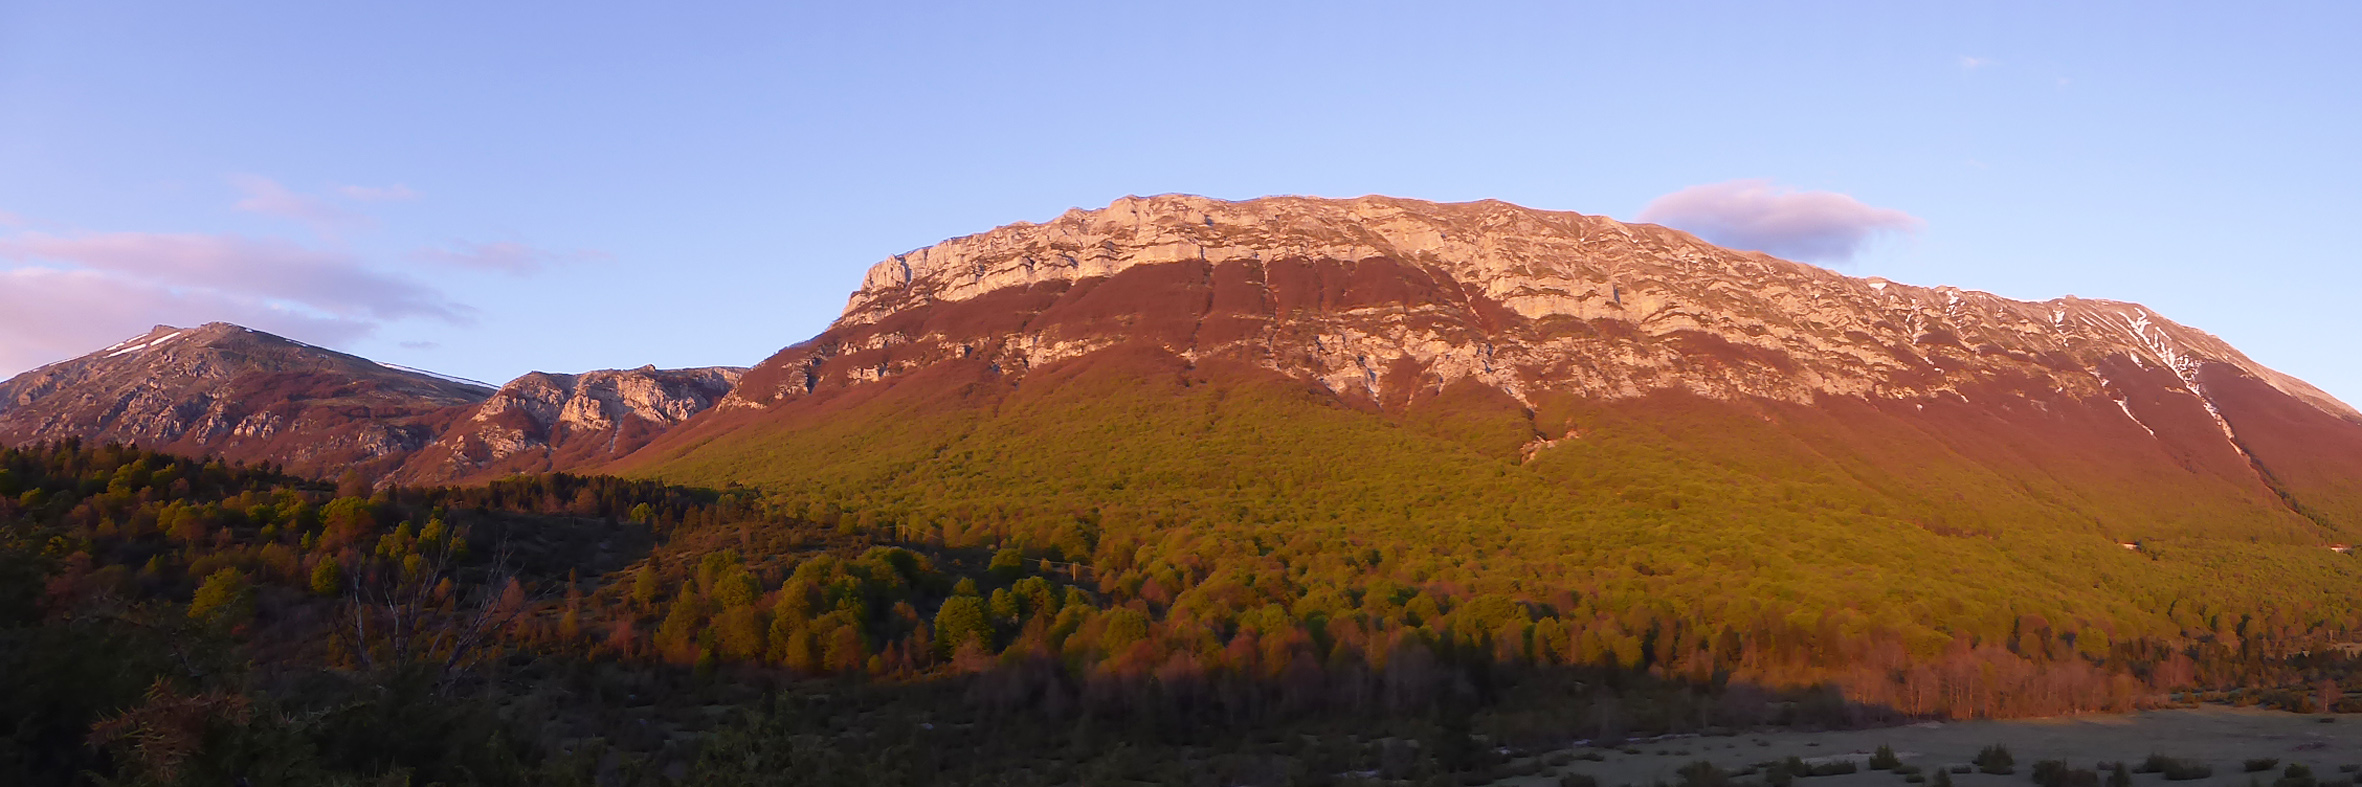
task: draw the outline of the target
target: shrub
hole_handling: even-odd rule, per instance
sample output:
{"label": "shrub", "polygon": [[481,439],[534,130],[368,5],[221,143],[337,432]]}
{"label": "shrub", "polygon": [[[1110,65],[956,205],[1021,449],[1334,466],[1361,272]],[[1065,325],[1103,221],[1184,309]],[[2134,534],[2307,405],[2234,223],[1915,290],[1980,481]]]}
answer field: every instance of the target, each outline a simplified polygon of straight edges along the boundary
{"label": "shrub", "polygon": [[1934,772],[1932,779],[1930,779],[1930,787],[1953,787],[1953,782],[1951,778],[1951,770],[1940,768]]}
{"label": "shrub", "polygon": [[1881,744],[1868,761],[1868,767],[1873,770],[1895,770],[1901,766],[1901,762],[1889,745]]}
{"label": "shrub", "polygon": [[2077,769],[2060,760],[2044,760],[2036,763],[2032,770],[2033,781],[2042,787],[2099,787],[2100,780],[2096,771]]}
{"label": "shrub", "polygon": [[223,568],[208,575],[197,590],[187,609],[188,617],[201,620],[219,620],[231,623],[242,623],[254,615],[254,607],[252,581],[246,574],[235,568]]}
{"label": "shrub", "polygon": [[2278,767],[2280,761],[2276,758],[2255,758],[2243,760],[2243,771],[2252,773],[2268,771]]}
{"label": "shrub", "polygon": [[1856,773],[1859,769],[1858,764],[1850,759],[1841,759],[1811,767],[1810,776],[1822,776],[1839,775]]}
{"label": "shrub", "polygon": [[2151,754],[2134,772],[2144,773],[2161,773],[2168,781],[2183,781],[2210,778],[2213,773],[2211,766],[2193,761],[2168,757],[2158,754]]}
{"label": "shrub", "polygon": [[2006,775],[2014,773],[2014,758],[2005,746],[1996,744],[1982,749],[1973,761],[1979,771],[1989,774]]}
{"label": "shrub", "polygon": [[1685,787],[1726,787],[1730,784],[1728,776],[1718,767],[1706,760],[1698,760],[1680,768],[1677,772],[1681,778],[1681,784]]}
{"label": "shrub", "polygon": [[2309,767],[2301,763],[2290,763],[2286,768],[2282,777],[2273,782],[2273,787],[2316,787],[2317,780]]}
{"label": "shrub", "polygon": [[1565,773],[1560,775],[1557,782],[1560,787],[1599,787],[1599,783],[1596,777],[1587,774],[1577,773]]}

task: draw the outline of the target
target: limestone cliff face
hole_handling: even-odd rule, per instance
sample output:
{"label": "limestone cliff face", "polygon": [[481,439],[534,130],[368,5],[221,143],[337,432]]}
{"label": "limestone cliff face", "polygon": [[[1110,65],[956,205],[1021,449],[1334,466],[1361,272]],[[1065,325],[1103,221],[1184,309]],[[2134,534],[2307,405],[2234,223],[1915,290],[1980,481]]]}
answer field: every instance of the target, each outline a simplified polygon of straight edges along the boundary
{"label": "limestone cliff face", "polygon": [[381,472],[430,442],[457,415],[493,393],[489,387],[388,366],[225,323],[214,323],[191,329],[164,326],[91,354],[32,370],[0,384],[0,442],[15,443],[72,438],[126,442],[186,454],[280,463],[294,472],[333,477],[348,469]]}
{"label": "limestone cliff face", "polygon": [[648,366],[629,370],[603,370],[577,374],[530,373],[508,383],[411,460],[394,477],[405,483],[443,482],[516,473],[574,469],[628,454],[665,430],[714,405],[727,395],[745,370],[734,366],[662,370]]}
{"label": "limestone cliff face", "polygon": [[[736,400],[754,404],[838,381],[872,381],[944,358],[986,354],[1012,373],[1134,338],[1147,338],[1187,357],[1232,356],[1320,382],[1338,393],[1383,401],[1471,377],[1526,401],[1545,389],[1595,397],[1631,397],[1670,387],[1716,398],[1757,397],[1804,403],[1826,395],[1899,398],[1957,395],[1986,383],[2036,384],[2079,395],[2109,395],[2108,358],[2169,372],[2188,393],[2206,399],[2201,369],[2218,364],[2342,419],[2362,420],[2362,414],[2299,380],[2263,367],[2209,334],[2171,322],[2136,304],[2072,298],[2027,303],[1949,287],[1916,287],[1713,246],[1677,230],[1494,202],[1444,204],[1376,197],[1347,200],[1278,197],[1238,202],[1171,195],[1119,200],[1103,210],[1070,212],[1046,224],[1016,224],[890,258],[872,267],[837,323],[823,336],[768,362]],[[1073,315],[1094,290],[1129,276],[1165,289],[1127,306],[1134,314]],[[960,305],[1056,291],[1003,331],[990,315],[950,316]]]}

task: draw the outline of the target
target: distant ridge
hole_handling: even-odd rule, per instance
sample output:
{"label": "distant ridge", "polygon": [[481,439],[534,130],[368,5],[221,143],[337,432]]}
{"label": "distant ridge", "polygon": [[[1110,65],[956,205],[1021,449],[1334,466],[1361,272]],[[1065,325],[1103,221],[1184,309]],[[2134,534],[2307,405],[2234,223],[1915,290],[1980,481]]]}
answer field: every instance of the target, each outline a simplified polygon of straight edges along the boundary
{"label": "distant ridge", "polygon": [[579,376],[595,382],[573,400],[519,411],[512,395],[520,383],[578,376],[532,373],[508,387],[372,360],[217,321],[190,330],[164,325],[78,358],[51,364],[0,383],[0,444],[73,438],[123,442],[192,455],[279,463],[293,472],[328,478],[354,471],[368,478],[428,483],[492,477],[510,472],[576,468],[625,453],[726,394],[740,369],[598,371]]}

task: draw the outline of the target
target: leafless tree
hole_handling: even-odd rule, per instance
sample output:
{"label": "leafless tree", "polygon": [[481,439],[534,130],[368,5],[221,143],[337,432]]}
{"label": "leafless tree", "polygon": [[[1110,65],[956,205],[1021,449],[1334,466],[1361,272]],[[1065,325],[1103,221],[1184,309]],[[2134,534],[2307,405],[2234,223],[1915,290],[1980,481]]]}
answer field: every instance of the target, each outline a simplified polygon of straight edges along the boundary
{"label": "leafless tree", "polygon": [[431,677],[437,692],[447,689],[477,663],[500,632],[534,605],[513,567],[513,553],[504,538],[484,567],[472,571],[456,565],[451,549],[428,549],[397,556],[370,557],[347,591],[349,645],[363,668],[371,670],[423,669]]}

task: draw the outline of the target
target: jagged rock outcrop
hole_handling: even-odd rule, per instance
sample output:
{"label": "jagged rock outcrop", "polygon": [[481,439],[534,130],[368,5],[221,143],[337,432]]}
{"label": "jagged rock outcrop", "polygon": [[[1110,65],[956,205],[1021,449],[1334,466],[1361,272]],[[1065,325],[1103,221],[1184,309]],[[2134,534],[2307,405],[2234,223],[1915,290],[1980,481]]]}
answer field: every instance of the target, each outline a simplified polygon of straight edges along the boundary
{"label": "jagged rock outcrop", "polygon": [[297,473],[334,477],[351,468],[367,473],[383,472],[433,440],[453,418],[493,393],[488,386],[393,367],[222,322],[188,329],[165,326],[82,357],[45,366],[0,383],[0,442],[15,443],[72,438],[133,443],[160,450],[248,461],[273,461]]}
{"label": "jagged rock outcrop", "polygon": [[730,392],[745,370],[734,366],[662,370],[647,366],[629,370],[603,370],[577,374],[530,373],[508,383],[400,469],[393,478],[404,483],[435,483],[519,473],[582,468],[628,454],[671,427],[714,405]]}

